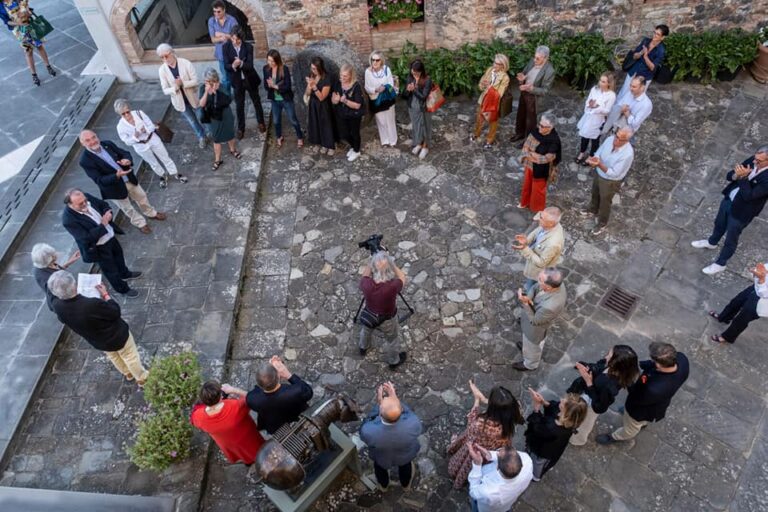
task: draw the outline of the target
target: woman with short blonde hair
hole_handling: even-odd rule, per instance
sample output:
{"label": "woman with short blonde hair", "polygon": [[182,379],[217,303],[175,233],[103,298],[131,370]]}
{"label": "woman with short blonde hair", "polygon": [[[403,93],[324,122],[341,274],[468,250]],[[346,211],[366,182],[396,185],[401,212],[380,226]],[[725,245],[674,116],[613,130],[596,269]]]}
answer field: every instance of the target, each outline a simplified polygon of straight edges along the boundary
{"label": "woman with short blonde hair", "polygon": [[352,162],[360,156],[361,148],[360,127],[363,114],[364,100],[362,86],[357,82],[354,67],[348,64],[343,64],[340,69],[339,81],[334,85],[331,100],[337,111],[341,138],[347,141],[351,147],[347,154],[348,161]]}
{"label": "woman with short blonde hair", "polygon": [[[577,125],[580,141],[580,151],[575,160],[578,164],[586,166],[586,159],[597,152],[602,127],[611,111],[616,100],[615,85],[615,78],[612,72],[606,71],[600,76],[599,81],[590,91],[589,95],[585,102],[584,113]],[[587,149],[591,142],[591,146],[588,154]]]}
{"label": "woman with short blonde hair", "polygon": [[[370,104],[373,105],[377,97],[388,88],[393,88],[396,95],[398,91],[398,83],[397,78],[386,64],[384,54],[378,51],[373,51],[369,57],[369,66],[365,72],[364,84],[365,90],[371,100]],[[374,113],[379,134],[381,145],[394,147],[397,143],[397,130],[395,116],[395,106],[393,103],[388,109]]]}
{"label": "woman with short blonde hair", "polygon": [[489,123],[489,128],[484,146],[485,149],[489,149],[495,141],[496,133],[498,126],[500,101],[509,85],[510,80],[507,72],[509,68],[509,60],[504,54],[495,54],[493,65],[486,70],[478,85],[481,92],[478,102],[478,109],[474,131],[470,138],[472,142],[479,139],[485,123]]}

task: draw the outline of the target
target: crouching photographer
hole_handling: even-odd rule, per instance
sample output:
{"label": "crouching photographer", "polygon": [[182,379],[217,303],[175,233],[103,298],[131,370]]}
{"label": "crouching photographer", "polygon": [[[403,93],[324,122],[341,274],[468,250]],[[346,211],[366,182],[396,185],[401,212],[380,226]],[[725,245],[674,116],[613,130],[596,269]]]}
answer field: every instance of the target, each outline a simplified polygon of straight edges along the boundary
{"label": "crouching photographer", "polygon": [[384,337],[387,343],[384,352],[390,369],[393,370],[406,361],[407,354],[402,349],[402,341],[396,306],[397,297],[406,282],[406,277],[402,270],[396,266],[393,258],[384,250],[379,250],[373,253],[368,264],[363,269],[359,287],[363,294],[365,305],[360,312],[357,319],[361,327],[359,338],[359,346],[360,354],[364,356],[369,348],[373,331],[378,330]]}

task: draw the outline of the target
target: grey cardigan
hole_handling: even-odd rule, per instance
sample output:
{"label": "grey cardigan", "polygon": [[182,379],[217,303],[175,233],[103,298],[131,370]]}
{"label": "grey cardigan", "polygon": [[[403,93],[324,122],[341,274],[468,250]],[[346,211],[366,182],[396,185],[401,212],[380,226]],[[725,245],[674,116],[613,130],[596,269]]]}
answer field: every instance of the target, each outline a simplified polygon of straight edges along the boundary
{"label": "grey cardigan", "polygon": [[368,447],[371,458],[379,466],[386,469],[407,464],[416,458],[420,450],[419,437],[422,430],[422,425],[420,420],[407,405],[402,404],[403,411],[398,421],[392,424],[385,424],[379,415],[379,407],[377,403],[373,408],[360,429],[360,437]]}
{"label": "grey cardigan", "polygon": [[[542,96],[547,94],[552,87],[555,77],[555,70],[551,63],[547,61],[542,68],[534,80],[531,93],[536,96]],[[531,59],[523,70],[523,74],[527,74],[534,65],[534,59]]]}

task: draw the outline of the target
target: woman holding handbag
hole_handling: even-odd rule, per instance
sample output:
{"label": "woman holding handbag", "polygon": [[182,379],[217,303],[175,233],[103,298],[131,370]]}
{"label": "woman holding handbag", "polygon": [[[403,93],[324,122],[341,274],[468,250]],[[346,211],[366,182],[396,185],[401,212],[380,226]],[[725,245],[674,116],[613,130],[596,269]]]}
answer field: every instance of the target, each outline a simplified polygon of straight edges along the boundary
{"label": "woman holding handbag", "polygon": [[159,186],[163,189],[167,188],[168,179],[167,175],[171,176],[182,183],[187,183],[187,178],[178,172],[176,165],[169,155],[165,146],[157,132],[158,126],[141,110],[131,110],[129,102],[121,98],[115,101],[113,105],[115,111],[120,117],[117,127],[117,132],[121,140],[134,149],[161,179]]}
{"label": "woman holding handbag", "polygon": [[[586,166],[586,159],[594,155],[598,148],[601,130],[616,100],[614,75],[610,72],[605,72],[600,76],[599,83],[591,89],[585,104],[584,113],[577,125],[580,141],[580,152],[574,161],[578,164]],[[587,153],[587,149],[590,144],[589,153]]]}
{"label": "woman holding handbag", "polygon": [[357,81],[354,68],[348,64],[343,64],[340,70],[340,80],[334,87],[331,102],[337,107],[340,126],[340,137],[350,143],[351,147],[347,154],[347,159],[351,162],[359,158],[361,150],[360,125],[364,111],[364,101],[362,87]]}
{"label": "woman holding handbag", "polygon": [[214,162],[211,170],[216,171],[223,163],[221,157],[222,143],[227,143],[230,152],[236,160],[243,156],[237,151],[235,138],[234,117],[230,108],[231,98],[221,87],[221,82],[218,72],[212,68],[208,68],[204,74],[204,83],[199,86],[199,107],[201,111],[200,119],[203,124],[208,124],[213,139],[214,155]]}
{"label": "woman holding handbag", "polygon": [[263,69],[264,83],[272,108],[272,119],[274,126],[277,146],[281,147],[284,142],[282,134],[282,113],[284,110],[295,131],[297,138],[297,147],[302,149],[304,137],[295,109],[290,70],[284,66],[280,53],[276,49],[272,49],[267,52],[266,64]]}
{"label": "woman holding handbag", "polygon": [[[474,403],[467,417],[467,427],[459,436],[454,435],[446,451],[451,457],[448,463],[448,472],[453,481],[454,489],[461,489],[465,484],[472,467],[472,463],[468,449],[469,443],[474,443],[490,451],[511,445],[516,424],[523,425],[524,421],[519,403],[509,390],[500,386],[496,386],[492,389],[488,398],[483,395],[470,379],[469,386],[474,398]],[[487,404],[486,412],[481,412],[480,407],[481,402]]]}
{"label": "woman holding handbag", "polygon": [[520,160],[524,167],[525,172],[520,201],[516,207],[521,208],[528,208],[533,212],[537,213],[543,210],[546,206],[547,185],[550,180],[554,180],[557,166],[561,160],[561,141],[559,135],[554,127],[555,119],[548,111],[540,115],[538,126],[528,136],[523,146]]}
{"label": "woman holding handbag", "polygon": [[[31,72],[33,82],[36,86],[40,86],[41,82],[37,74],[34,57],[34,49],[37,49],[40,56],[43,61],[50,76],[55,77],[57,73],[50,63],[44,44],[44,34],[38,34],[38,30],[33,25],[33,13],[28,4],[28,0],[1,0],[0,11],[0,16],[14,35],[24,51],[27,64]],[[53,28],[41,17],[37,17],[47,27],[49,32]]]}
{"label": "woman holding handbag", "polygon": [[384,110],[374,112],[374,105],[379,95],[391,88],[396,96],[398,89],[397,79],[386,64],[384,56],[381,52],[375,51],[369,55],[369,66],[365,72],[365,91],[369,95],[372,113],[374,113],[380,139],[381,145],[395,147],[397,143],[397,130],[395,116],[395,107],[394,102]]}
{"label": "woman holding handbag", "polygon": [[320,146],[320,153],[332,157],[335,153],[335,140],[331,99],[331,82],[326,72],[324,62],[321,57],[313,57],[311,61],[310,68],[311,74],[306,79],[306,86],[304,98],[308,108],[308,118],[307,125],[309,142],[314,146]]}
{"label": "woman holding handbag", "polygon": [[508,58],[502,54],[495,54],[493,65],[486,70],[479,83],[479,88],[481,92],[478,102],[478,107],[474,132],[469,138],[473,142],[479,138],[485,123],[489,123],[489,128],[484,146],[485,149],[490,149],[495,141],[496,133],[498,127],[499,111],[499,105],[510,82],[508,74],[509,62]]}
{"label": "woman holding handbag", "polygon": [[426,102],[432,88],[432,82],[427,74],[423,63],[419,60],[414,60],[410,66],[410,72],[406,86],[402,94],[408,105],[412,128],[412,153],[423,160],[428,155],[432,137],[431,113],[426,111]]}

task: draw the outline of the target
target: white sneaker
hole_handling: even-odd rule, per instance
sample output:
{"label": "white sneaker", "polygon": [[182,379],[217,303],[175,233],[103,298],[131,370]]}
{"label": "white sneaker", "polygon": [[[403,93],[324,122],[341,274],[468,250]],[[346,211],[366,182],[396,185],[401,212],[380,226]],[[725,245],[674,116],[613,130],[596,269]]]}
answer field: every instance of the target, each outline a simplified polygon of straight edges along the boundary
{"label": "white sneaker", "polygon": [[698,249],[704,248],[707,249],[716,249],[718,245],[711,245],[706,238],[701,240],[691,241],[691,246]]}
{"label": "white sneaker", "polygon": [[355,151],[351,148],[347,151],[346,156],[348,157]]}
{"label": "white sneaker", "polygon": [[422,146],[421,145],[417,145],[413,147],[412,152],[413,155],[418,155],[422,148]]}
{"label": "white sneaker", "polygon": [[422,160],[427,156],[429,152],[428,148],[422,148],[418,156],[420,160]]}
{"label": "white sneaker", "polygon": [[348,155],[346,159],[350,162],[352,162],[359,158],[360,154],[360,152],[351,151]]}
{"label": "white sneaker", "polygon": [[708,266],[702,269],[702,272],[708,275],[713,275],[723,271],[726,269],[726,266],[717,264],[718,263],[713,263]]}

